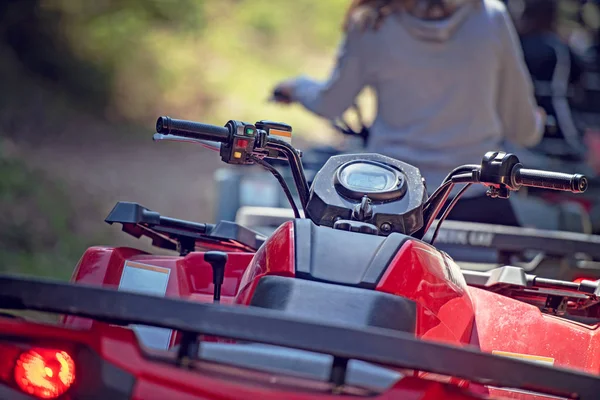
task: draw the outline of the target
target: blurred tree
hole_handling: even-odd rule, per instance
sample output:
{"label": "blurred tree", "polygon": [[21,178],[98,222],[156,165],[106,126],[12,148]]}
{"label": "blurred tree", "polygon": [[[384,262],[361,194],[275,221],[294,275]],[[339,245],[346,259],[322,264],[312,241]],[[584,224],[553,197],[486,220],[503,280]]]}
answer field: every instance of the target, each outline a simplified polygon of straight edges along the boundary
{"label": "blurred tree", "polygon": [[75,96],[83,96],[101,103],[107,102],[108,94],[106,87],[110,79],[110,71],[98,69],[91,63],[84,59],[77,57],[72,51],[62,29],[65,19],[64,13],[59,9],[49,9],[42,7],[42,1],[36,0],[7,0],[0,3],[1,26],[0,30],[4,43],[12,49],[24,68],[30,72],[71,92]]}
{"label": "blurred tree", "polygon": [[115,72],[140,43],[140,39],[152,29],[171,29],[175,26],[179,32],[193,31],[199,34],[202,26],[202,2],[190,0],[112,0],[93,2],[79,0],[7,0],[0,3],[0,14],[2,18],[2,38],[13,51],[26,69],[39,77],[60,85],[75,97],[91,101],[95,106],[107,104],[110,99]]}
{"label": "blurred tree", "polygon": [[[327,123],[297,107],[280,107],[266,102],[273,84],[286,77],[302,73],[325,77],[334,60],[335,47],[341,36],[340,24],[349,0],[44,0],[2,0],[0,6],[0,80],[4,93],[0,98],[0,210],[0,256],[5,270],[62,276],[66,278],[87,244],[107,242],[92,236],[102,232],[101,221],[107,211],[100,206],[104,195],[112,201],[121,197],[120,187],[134,187],[146,196],[144,173],[154,176],[166,159],[155,163],[148,136],[157,115],[166,114],[221,124],[228,119],[256,120],[266,118],[286,121],[293,126],[296,135],[327,140],[332,132]],[[139,180],[120,172],[111,160],[116,158],[147,166]],[[202,164],[204,154],[199,152],[197,168],[207,176],[216,165]],[[118,184],[99,182],[96,173],[105,170]],[[178,175],[166,173],[165,179],[183,179],[182,185],[192,185],[197,182]],[[69,168],[73,159],[84,161],[80,170],[71,172]],[[87,192],[88,182],[98,182],[99,192]],[[197,198],[189,198],[190,208],[209,205],[196,203]],[[8,142],[18,151],[10,152]]]}

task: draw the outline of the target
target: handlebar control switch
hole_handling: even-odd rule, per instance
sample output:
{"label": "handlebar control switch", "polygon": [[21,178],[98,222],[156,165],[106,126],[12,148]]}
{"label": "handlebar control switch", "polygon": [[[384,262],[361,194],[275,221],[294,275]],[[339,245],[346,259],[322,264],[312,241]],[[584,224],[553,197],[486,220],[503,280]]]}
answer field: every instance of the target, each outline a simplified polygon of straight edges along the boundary
{"label": "handlebar control switch", "polygon": [[487,152],[483,158],[477,179],[481,183],[489,187],[488,195],[495,198],[508,198],[511,191],[517,190],[522,186],[513,180],[513,169],[521,167],[518,157],[512,154],[503,152]]}
{"label": "handlebar control switch", "polygon": [[253,154],[257,133],[257,129],[254,125],[239,121],[229,120],[226,126],[231,133],[230,139],[228,143],[221,145],[220,155],[223,162],[230,164],[247,165],[254,164],[254,160],[249,157]]}

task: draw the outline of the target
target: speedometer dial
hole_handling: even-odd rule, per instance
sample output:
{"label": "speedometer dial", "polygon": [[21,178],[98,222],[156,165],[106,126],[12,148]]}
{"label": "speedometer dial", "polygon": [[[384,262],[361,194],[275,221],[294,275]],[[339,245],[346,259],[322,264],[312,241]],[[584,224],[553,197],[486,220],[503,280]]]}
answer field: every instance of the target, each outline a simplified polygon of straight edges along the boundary
{"label": "speedometer dial", "polygon": [[345,167],[343,167],[340,173],[340,181],[350,189],[361,191],[365,191],[372,192],[389,190],[395,188],[397,184],[397,176],[391,170],[376,165],[364,163],[355,163]]}
{"label": "speedometer dial", "polygon": [[344,196],[353,199],[359,199],[366,195],[373,200],[388,201],[399,199],[404,195],[405,188],[403,175],[397,170],[389,167],[383,164],[365,161],[355,161],[344,164],[340,167],[336,175],[336,190]]}

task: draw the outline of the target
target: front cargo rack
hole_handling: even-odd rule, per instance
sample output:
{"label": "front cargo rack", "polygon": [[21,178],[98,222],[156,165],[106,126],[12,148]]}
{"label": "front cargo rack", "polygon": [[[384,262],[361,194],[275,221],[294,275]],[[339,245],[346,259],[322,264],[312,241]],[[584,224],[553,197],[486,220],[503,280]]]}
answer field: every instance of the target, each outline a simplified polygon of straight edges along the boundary
{"label": "front cargo rack", "polygon": [[569,398],[585,400],[597,399],[600,392],[600,377],[574,370],[535,364],[481,352],[474,348],[462,348],[421,340],[409,334],[377,328],[361,328],[316,322],[289,316],[280,311],[238,306],[203,303],[118,291],[112,289],[47,280],[0,275],[0,309],[31,310],[84,317],[118,325],[132,324],[159,327],[182,332],[184,336],[178,352],[189,357],[197,357],[198,335],[206,335],[285,347],[334,356],[331,376],[337,386],[345,383],[345,366],[349,360],[358,360],[390,367],[403,368],[459,378],[484,385],[524,390]]}

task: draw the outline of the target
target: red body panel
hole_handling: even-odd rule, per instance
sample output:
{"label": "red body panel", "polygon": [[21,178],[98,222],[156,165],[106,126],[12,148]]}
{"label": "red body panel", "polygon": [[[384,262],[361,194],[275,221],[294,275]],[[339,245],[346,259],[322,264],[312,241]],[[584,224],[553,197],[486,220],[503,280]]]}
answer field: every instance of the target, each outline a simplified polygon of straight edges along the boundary
{"label": "red body panel", "polygon": [[[184,298],[192,301],[213,302],[213,286],[212,267],[204,261],[204,253],[193,252],[184,257],[151,255],[135,249],[127,248],[92,247],[87,250],[76,267],[71,280],[78,283],[116,288],[119,284],[123,273],[124,266],[127,261],[140,263],[145,265],[165,268],[169,270],[170,274],[165,296],[169,297]],[[231,303],[239,289],[242,276],[254,254],[248,253],[235,252],[228,254],[228,262],[225,269],[225,274],[221,297],[221,303]],[[77,317],[67,316],[62,321],[68,326],[80,328],[89,328],[96,323],[91,320]]]}
{"label": "red body panel", "polygon": [[[211,302],[214,289],[211,265],[204,261],[204,253],[196,252],[190,253],[184,257],[151,255],[135,249],[127,248],[92,247],[87,250],[76,267],[71,280],[78,283],[111,287],[118,287],[126,260],[169,269],[171,273],[165,296],[183,298],[202,299],[208,296]],[[229,302],[238,292],[242,276],[255,254],[251,253],[232,252],[228,254],[228,262],[225,269],[225,275],[222,290],[223,302]]]}
{"label": "red body panel", "polygon": [[260,278],[266,275],[275,275],[291,277],[295,277],[295,266],[294,262],[295,256],[293,222],[286,222],[276,230],[273,234],[257,252],[254,258],[241,279],[240,290],[235,300],[235,304],[241,304],[248,305]]}
{"label": "red body panel", "polygon": [[[459,268],[448,256],[425,243],[410,239],[401,247],[378,284],[376,290],[412,299],[417,303],[417,335],[423,339],[444,342],[460,346],[475,346],[486,352],[499,351],[554,358],[554,365],[583,370],[595,374],[600,373],[600,363],[598,326],[588,326],[543,314],[534,306],[483,290],[467,287]],[[173,397],[194,399],[233,398],[313,398],[306,394],[286,393],[254,386],[235,386],[230,382],[222,382],[187,372],[149,363],[141,357],[131,338],[120,331],[121,338],[103,337],[106,358],[142,378],[136,389],[136,398],[166,398]],[[131,261],[169,269],[171,274],[165,295],[205,302],[213,301],[212,269],[203,259],[204,253],[191,253],[185,257],[153,256],[134,249],[96,247],[88,250],[82,258],[73,276],[73,280],[82,283],[115,287],[119,284],[125,262]],[[288,222],[280,227],[256,253],[230,253],[222,289],[222,302],[248,305],[259,279],[268,274],[294,278],[295,256],[293,222]],[[395,398],[400,394],[416,399],[453,398],[459,399],[474,398],[463,394],[450,394],[448,385],[413,378],[404,380],[394,390],[379,398]],[[542,399],[547,398],[496,389],[479,391],[513,399]],[[65,320],[70,327],[90,328],[90,321],[70,317]],[[105,324],[96,324],[99,332],[110,332]],[[464,384],[457,379],[451,379],[453,383]]]}
{"label": "red body panel", "polygon": [[590,326],[541,313],[539,309],[534,306],[513,299],[476,288],[469,288],[476,310],[476,330],[473,340],[484,352],[500,351],[552,358],[556,366],[582,370],[594,374],[600,374],[600,337],[598,329],[598,325]]}
{"label": "red body panel", "polygon": [[458,344],[469,343],[474,319],[473,309],[466,284],[457,266],[447,256],[443,256],[433,247],[421,242],[411,240],[404,244],[388,268],[377,287],[377,290],[411,299],[417,303],[417,335],[423,338],[450,343]]}
{"label": "red body panel", "polygon": [[[457,266],[448,258],[443,257],[436,249],[422,242],[408,241],[400,250],[392,262],[377,288],[377,290],[403,296],[415,301],[418,306],[417,334],[423,337],[451,343],[469,343],[474,316],[466,284]],[[279,275],[293,277],[295,269],[294,260],[294,234],[292,222],[287,222],[280,227],[256,254],[242,279],[240,292],[234,302],[248,305],[259,279],[266,275]],[[452,275],[452,281],[447,278]]]}
{"label": "red body panel", "polygon": [[[0,331],[2,335],[26,337],[37,345],[43,346],[43,343],[51,343],[56,348],[56,341],[66,341],[70,344],[81,344],[90,347],[105,360],[136,377],[133,399],[156,400],[171,399],[196,400],[263,399],[318,400],[339,399],[339,396],[311,391],[311,387],[301,390],[297,387],[288,390],[276,385],[277,379],[268,374],[259,374],[250,371],[235,370],[235,376],[196,372],[147,359],[143,354],[132,331],[123,328],[108,326],[96,330],[92,336],[86,331],[32,323],[24,323],[0,317]],[[406,376],[397,385],[381,395],[371,398],[379,400],[405,399],[412,400],[434,400],[438,399],[459,400],[474,400],[482,398],[463,391],[450,385]]]}

